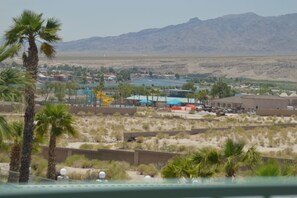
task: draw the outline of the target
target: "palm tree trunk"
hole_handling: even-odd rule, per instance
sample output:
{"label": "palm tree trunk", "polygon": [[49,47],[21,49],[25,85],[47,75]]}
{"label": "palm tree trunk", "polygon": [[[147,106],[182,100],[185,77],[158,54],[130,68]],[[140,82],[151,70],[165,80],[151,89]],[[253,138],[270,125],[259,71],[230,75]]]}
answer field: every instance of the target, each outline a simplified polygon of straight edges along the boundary
{"label": "palm tree trunk", "polygon": [[56,136],[51,134],[50,137],[49,147],[48,154],[48,165],[47,174],[47,178],[55,180],[56,178],[56,157],[55,153],[56,143]]}
{"label": "palm tree trunk", "polygon": [[26,88],[25,93],[25,99],[27,106],[25,110],[24,121],[24,127],[23,142],[21,162],[19,182],[22,183],[27,183],[29,179],[29,171],[31,160],[32,147],[33,139],[34,121],[35,113],[35,103],[34,99],[36,87],[37,74],[38,60],[39,62],[38,55],[38,51],[35,42],[34,38],[29,37],[29,48],[28,57],[24,52],[23,58],[23,62],[26,69],[27,74],[32,78],[33,82],[31,86]]}
{"label": "palm tree trunk", "polygon": [[11,183],[17,183],[18,179],[18,174],[20,162],[21,147],[22,146],[18,144],[14,144],[12,148],[10,158],[10,162],[9,167],[10,167],[9,171],[8,182]]}

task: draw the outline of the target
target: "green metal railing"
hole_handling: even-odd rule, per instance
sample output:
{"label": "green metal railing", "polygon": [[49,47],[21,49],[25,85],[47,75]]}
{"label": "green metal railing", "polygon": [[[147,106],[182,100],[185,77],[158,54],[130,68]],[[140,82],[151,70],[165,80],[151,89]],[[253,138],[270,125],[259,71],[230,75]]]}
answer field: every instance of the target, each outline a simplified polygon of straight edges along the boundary
{"label": "green metal railing", "polygon": [[0,186],[0,197],[4,197],[41,198],[76,198],[103,198],[110,197],[119,198],[123,197],[136,198],[170,198],[193,197],[227,197],[260,196],[264,197],[279,196],[286,196],[290,195],[297,196],[297,178],[256,178],[245,178],[240,181],[235,182],[228,180],[203,180],[203,182],[187,183],[177,183],[173,181],[154,183],[154,179],[150,180],[149,183],[140,183],[136,184],[132,183],[105,183],[83,184],[51,184],[29,185],[18,185],[8,184]]}

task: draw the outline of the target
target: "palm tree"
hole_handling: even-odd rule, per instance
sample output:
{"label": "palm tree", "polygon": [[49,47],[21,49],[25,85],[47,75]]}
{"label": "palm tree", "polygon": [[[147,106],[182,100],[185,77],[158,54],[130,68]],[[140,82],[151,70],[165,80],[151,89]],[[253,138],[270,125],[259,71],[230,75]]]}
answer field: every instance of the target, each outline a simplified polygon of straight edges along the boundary
{"label": "palm tree", "polygon": [[220,153],[216,150],[212,149],[208,149],[204,148],[206,149],[202,149],[197,152],[193,153],[191,156],[191,162],[195,165],[195,169],[196,173],[195,176],[200,177],[209,177],[213,175],[217,170],[219,166],[221,157]]}
{"label": "palm tree", "polygon": [[123,90],[123,84],[124,83],[120,82],[118,84],[118,91],[117,89],[120,100],[120,108],[122,104]]}
{"label": "palm tree", "polygon": [[56,139],[64,134],[75,135],[77,131],[73,127],[74,120],[72,116],[68,111],[67,106],[61,104],[57,105],[48,104],[43,110],[36,115],[36,122],[37,120],[35,131],[36,129],[36,133],[42,136],[49,131],[50,136],[48,154],[48,162],[47,177],[50,179],[55,179],[56,175],[56,159],[55,161],[56,156],[55,152],[56,144]]}
{"label": "palm tree", "polygon": [[161,173],[162,177],[165,178],[173,179],[174,178],[192,178],[195,173],[193,164],[190,157],[188,156],[178,156],[168,161],[168,163],[162,168]]}
{"label": "palm tree", "polygon": [[68,82],[66,83],[66,87],[68,98],[69,104],[73,105],[73,103],[71,103],[71,96],[74,95],[75,95],[76,91],[77,87],[78,89],[78,84],[75,82]]}
{"label": "palm tree", "polygon": [[161,93],[160,89],[155,89],[155,93],[157,97],[156,100],[156,107],[158,105],[158,101],[159,97],[161,94]]}
{"label": "palm tree", "polygon": [[229,139],[226,142],[224,149],[224,153],[225,161],[224,166],[226,174],[226,177],[235,177],[235,174],[238,168],[239,168],[240,158],[245,144],[242,142],[234,142],[233,140]]}
{"label": "palm tree", "polygon": [[92,91],[94,95],[94,107],[96,107],[97,101],[97,94],[99,93],[100,107],[102,104],[102,97],[103,93],[102,93],[104,86],[104,77],[102,81],[102,78],[98,87],[97,85]]}
{"label": "palm tree", "polygon": [[22,57],[24,66],[28,75],[34,80],[34,86],[26,88],[25,100],[27,105],[25,110],[24,121],[24,127],[23,144],[21,162],[20,175],[19,182],[28,182],[29,176],[29,169],[31,160],[31,156],[33,139],[34,119],[35,111],[35,104],[34,97],[36,89],[35,84],[37,79],[38,65],[39,60],[38,55],[38,49],[36,43],[36,41],[40,42],[40,50],[45,56],[49,58],[53,58],[55,54],[55,50],[52,44],[62,39],[56,34],[60,29],[61,23],[57,19],[51,18],[47,19],[47,21],[43,19],[42,14],[38,14],[28,10],[26,10],[18,17],[13,18],[13,24],[8,31],[5,32],[5,45],[9,46],[20,45],[27,47],[28,52],[24,51]]}
{"label": "palm tree", "polygon": [[[8,68],[1,71],[0,74],[0,99],[5,100],[11,101],[20,100],[23,94],[24,87],[30,85],[30,79],[26,78],[25,74],[15,69]],[[14,142],[11,153],[10,168],[8,182],[17,182],[18,176],[14,173],[19,170],[20,150],[21,151],[19,143],[20,139],[22,132],[22,126],[20,129],[18,125],[22,125],[24,123],[13,123],[10,127],[7,123],[4,117],[0,116],[0,141],[2,142],[4,138],[11,138],[12,136]]]}
{"label": "palm tree", "polygon": [[8,178],[8,182],[13,183],[17,183],[18,179],[18,174],[20,162],[21,152],[22,138],[23,126],[24,126],[23,122],[19,122],[15,121],[16,122],[13,122],[9,125],[10,129],[10,138],[12,139],[13,143],[10,155],[9,174]]}
{"label": "palm tree", "polygon": [[245,153],[243,149],[245,145],[243,142],[235,142],[230,139],[229,138],[226,142],[224,149],[224,153],[225,161],[224,165],[226,176],[227,177],[235,177],[236,172],[240,166],[246,166],[252,170],[253,170],[259,161],[260,159],[260,155],[256,150],[254,147],[249,148]]}

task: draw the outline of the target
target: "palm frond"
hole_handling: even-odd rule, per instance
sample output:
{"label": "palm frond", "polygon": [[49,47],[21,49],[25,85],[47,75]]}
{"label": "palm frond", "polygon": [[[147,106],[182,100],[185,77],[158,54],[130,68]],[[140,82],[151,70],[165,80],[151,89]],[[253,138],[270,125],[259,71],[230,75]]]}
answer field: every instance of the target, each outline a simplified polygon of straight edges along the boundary
{"label": "palm frond", "polygon": [[61,30],[61,24],[57,19],[53,18],[49,18],[45,26],[41,28],[41,31],[39,33],[39,37],[44,40],[50,43],[53,43],[58,41],[62,39],[58,36],[57,32]]}
{"label": "palm frond", "polygon": [[10,68],[8,68],[1,71],[0,72],[0,90],[1,96],[0,94],[0,99],[6,100],[10,100],[13,98],[19,100],[23,94],[24,90],[24,88],[29,86],[33,84],[29,77],[28,79],[25,74],[26,73],[21,72],[18,70]]}
{"label": "palm frond", "polygon": [[[35,119],[37,122],[35,129],[36,132],[41,134],[42,135],[49,132],[53,135],[57,136],[57,137],[67,133],[71,135],[75,135],[76,131],[74,127],[73,128],[74,121],[72,115],[68,112],[68,108],[64,105],[59,104],[59,105],[48,104],[41,112],[37,113]],[[51,129],[50,131],[48,130]]]}
{"label": "palm frond", "polygon": [[43,42],[40,47],[40,52],[46,55],[46,57],[51,59],[52,58],[55,56],[56,52],[53,46],[45,42]]}
{"label": "palm frond", "polygon": [[10,57],[12,57],[17,54],[17,53],[20,49],[21,45],[19,44],[13,44],[15,45],[7,46],[0,46],[0,62],[1,62],[6,59]]}
{"label": "palm frond", "polygon": [[6,120],[4,117],[0,116],[0,142],[2,142],[4,138],[5,138],[9,137],[10,133],[10,129]]}

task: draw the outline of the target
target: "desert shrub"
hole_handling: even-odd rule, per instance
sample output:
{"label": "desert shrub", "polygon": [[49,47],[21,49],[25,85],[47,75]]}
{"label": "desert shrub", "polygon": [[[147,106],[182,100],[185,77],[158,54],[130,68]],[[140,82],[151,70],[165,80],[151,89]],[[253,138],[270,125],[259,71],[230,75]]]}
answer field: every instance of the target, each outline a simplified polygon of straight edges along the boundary
{"label": "desert shrub", "polygon": [[202,117],[205,119],[212,119],[216,118],[216,115],[208,114],[207,114]]}
{"label": "desert shrub", "polygon": [[81,166],[81,168],[93,168],[98,164],[98,160],[83,160]]}
{"label": "desert shrub", "polygon": [[89,111],[85,113],[87,114],[85,115],[91,116],[95,115],[95,112]]}
{"label": "desert shrub", "polygon": [[122,116],[121,115],[119,112],[115,112],[113,115],[113,116],[118,117]]}
{"label": "desert shrub", "polygon": [[31,168],[32,174],[36,175],[37,176],[45,177],[46,176],[47,166],[47,160],[45,160],[45,159],[38,156],[33,156],[31,162]]}
{"label": "desert shrub", "polygon": [[111,137],[115,139],[117,141],[119,141],[123,139],[123,134],[121,132],[117,131],[113,131],[110,135],[111,135]]}
{"label": "desert shrub", "polygon": [[157,134],[156,137],[157,139],[161,139],[165,138],[168,139],[169,137],[169,135],[167,133],[161,132]]}
{"label": "desert shrub", "polygon": [[150,127],[149,123],[143,123],[142,126],[143,129],[147,131],[151,128]]}
{"label": "desert shrub", "polygon": [[9,163],[10,161],[10,155],[6,153],[2,153],[1,151],[0,156],[0,163]]}
{"label": "desert shrub", "polygon": [[290,176],[294,175],[294,168],[289,164],[280,164],[276,161],[274,160],[270,160],[272,161],[269,161],[260,166],[255,170],[255,174],[258,176]]}
{"label": "desert shrub", "polygon": [[158,170],[154,164],[144,165],[146,164],[142,164],[137,167],[137,171],[138,171],[140,175],[151,175],[149,176],[153,177],[157,175],[159,171]]}
{"label": "desert shrub", "polygon": [[96,149],[95,148],[93,144],[83,144],[81,145],[80,145],[79,149],[92,150]]}
{"label": "desert shrub", "polygon": [[86,179],[86,174],[84,173],[73,171],[75,172],[72,172],[68,173],[68,175],[69,179],[74,180],[82,180]]}
{"label": "desert shrub", "polygon": [[136,142],[139,143],[143,143],[144,141],[144,137],[142,136],[140,136],[136,138]]}
{"label": "desert shrub", "polygon": [[110,145],[103,144],[99,144],[98,146],[97,144],[95,148],[98,149],[111,149],[112,146]]}
{"label": "desert shrub", "polygon": [[170,152],[176,152],[176,151],[178,147],[178,145],[172,145],[174,144],[169,145],[168,146],[166,142],[163,142],[162,148],[161,146],[160,149],[161,151]]}
{"label": "desert shrub", "polygon": [[131,143],[131,145],[133,150],[139,150],[143,149],[143,145],[140,143],[135,142]]}
{"label": "desert shrub", "polygon": [[189,134],[185,132],[181,132],[177,134],[176,137],[178,139],[180,139],[189,138]]}
{"label": "desert shrub", "polygon": [[111,180],[125,180],[129,179],[128,174],[127,176],[126,170],[128,169],[129,165],[128,163],[124,162],[120,162],[112,161],[108,166],[106,170],[105,169],[106,175],[106,179]]}
{"label": "desert shrub", "polygon": [[97,142],[105,142],[105,140],[104,136],[100,133],[99,133],[95,135],[94,140]]}
{"label": "desert shrub", "polygon": [[66,159],[64,163],[66,166],[70,166],[76,168],[81,168],[83,163],[85,162],[83,161],[89,161],[85,156],[81,155],[72,155]]}
{"label": "desert shrub", "polygon": [[90,169],[92,170],[88,170],[85,175],[85,178],[83,179],[87,180],[96,181],[94,180],[98,179],[99,170],[94,170]]}

